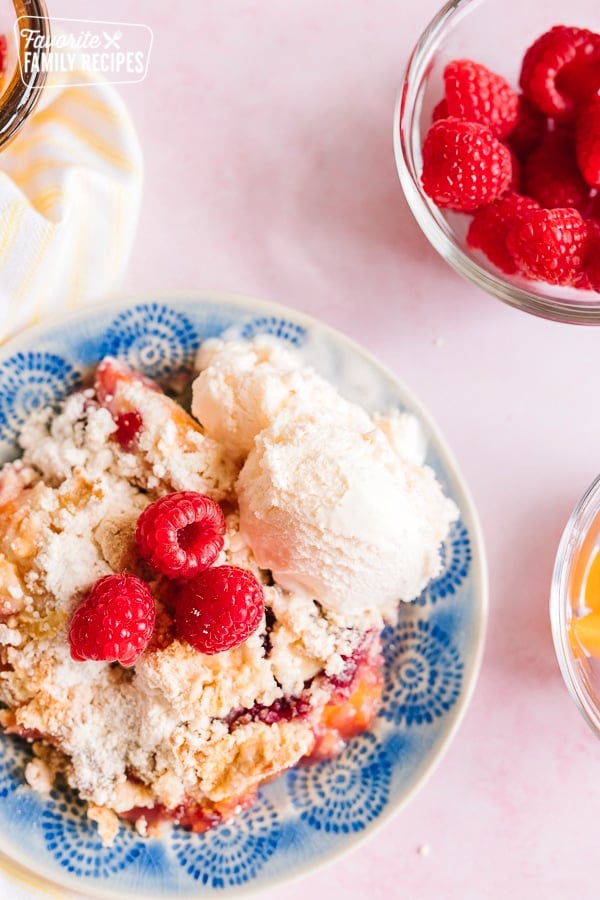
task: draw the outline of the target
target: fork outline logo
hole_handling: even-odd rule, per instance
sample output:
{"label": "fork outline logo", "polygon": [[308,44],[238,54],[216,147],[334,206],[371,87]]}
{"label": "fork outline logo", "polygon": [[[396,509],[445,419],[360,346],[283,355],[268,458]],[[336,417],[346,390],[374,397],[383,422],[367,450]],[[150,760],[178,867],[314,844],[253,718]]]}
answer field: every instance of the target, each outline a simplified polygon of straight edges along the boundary
{"label": "fork outline logo", "polygon": [[113,48],[120,51],[120,47],[119,43],[123,36],[122,31],[118,30],[112,36],[103,31],[103,36],[105,40],[105,44],[104,46],[106,50]]}

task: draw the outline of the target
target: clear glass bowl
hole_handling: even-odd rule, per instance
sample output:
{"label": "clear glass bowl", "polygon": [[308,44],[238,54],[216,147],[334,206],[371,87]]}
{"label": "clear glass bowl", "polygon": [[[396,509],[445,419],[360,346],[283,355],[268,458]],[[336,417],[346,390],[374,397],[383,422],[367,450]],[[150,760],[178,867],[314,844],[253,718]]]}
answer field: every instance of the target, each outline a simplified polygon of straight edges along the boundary
{"label": "clear glass bowl", "polygon": [[394,117],[394,147],[398,173],[408,203],[419,225],[432,245],[457,272],[487,292],[514,307],[557,321],[586,324],[600,324],[600,294],[568,287],[557,287],[503,274],[479,252],[466,247],[465,237],[471,217],[441,210],[424,194],[420,182],[422,163],[421,148],[425,134],[431,123],[432,110],[443,95],[442,71],[447,63],[456,58],[470,58],[501,74],[516,88],[524,52],[536,38],[555,25],[579,26],[600,32],[600,3],[596,0],[540,0],[454,0],[443,7],[421,35],[409,59],[397,100]]}
{"label": "clear glass bowl", "polygon": [[50,24],[44,0],[15,0],[11,3],[5,0],[0,3],[0,32],[6,36],[8,47],[6,67],[0,86],[0,150],[14,138],[39,101],[46,78],[46,74],[41,66],[27,78],[22,78],[19,58],[24,53],[24,40],[17,40],[14,25],[19,18],[21,27],[35,29],[45,41],[50,35]]}
{"label": "clear glass bowl", "polygon": [[[564,530],[557,553],[552,580],[550,602],[550,615],[553,639],[558,660],[566,685],[592,730],[600,737],[600,583],[598,576],[600,569],[600,475],[588,489],[575,508]],[[582,619],[597,610],[598,620],[593,620],[594,627],[587,630],[588,640],[583,644],[579,638]],[[596,644],[594,654],[590,653],[589,634]]]}

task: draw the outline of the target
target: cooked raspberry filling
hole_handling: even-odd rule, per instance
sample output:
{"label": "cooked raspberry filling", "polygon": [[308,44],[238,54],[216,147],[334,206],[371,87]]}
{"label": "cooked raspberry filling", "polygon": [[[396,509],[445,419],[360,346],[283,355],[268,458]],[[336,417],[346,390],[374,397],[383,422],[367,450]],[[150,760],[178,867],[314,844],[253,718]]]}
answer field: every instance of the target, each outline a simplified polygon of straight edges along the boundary
{"label": "cooked raspberry filling", "polygon": [[[380,703],[383,685],[379,638],[371,636],[369,645],[361,648],[348,660],[344,676],[326,679],[331,689],[330,699],[312,725],[314,740],[313,748],[301,762],[310,763],[333,758],[341,752],[349,740],[371,727]],[[239,796],[220,803],[200,803],[191,797],[172,810],[158,804],[149,809],[138,807],[122,813],[123,817],[133,822],[142,820],[150,833],[156,830],[162,822],[171,821],[201,833],[210,829],[250,806],[256,799],[257,784],[254,788]],[[299,697],[291,697],[278,700],[269,707],[258,704],[247,710],[241,709],[234,712],[227,718],[230,730],[255,721],[270,725],[298,718],[310,721],[311,711],[310,696],[307,692]]]}
{"label": "cooked raspberry filling", "polygon": [[135,449],[136,441],[143,424],[141,416],[136,410],[129,412],[124,412],[116,415],[115,418],[116,429],[114,437],[123,449],[131,451]]}

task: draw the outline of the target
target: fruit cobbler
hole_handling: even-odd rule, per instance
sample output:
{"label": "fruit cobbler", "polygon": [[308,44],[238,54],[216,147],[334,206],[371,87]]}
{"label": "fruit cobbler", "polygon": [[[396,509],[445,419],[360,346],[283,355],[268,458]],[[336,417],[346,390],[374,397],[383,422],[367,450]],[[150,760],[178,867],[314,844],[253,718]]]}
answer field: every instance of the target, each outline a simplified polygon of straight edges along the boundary
{"label": "fruit cobbler", "polygon": [[372,415],[340,396],[332,386],[271,337],[248,341],[209,340],[199,349],[188,411],[175,395],[113,357],[101,360],[87,385],[66,398],[57,409],[43,409],[30,416],[20,434],[21,457],[0,469],[0,721],[5,732],[28,740],[34,751],[25,776],[35,790],[48,791],[59,774],[87,801],[89,814],[107,844],[115,837],[121,818],[133,822],[141,834],[154,832],[165,819],[204,832],[251,803],[260,784],[302,761],[330,758],[373,721],[382,689],[380,632],[397,614],[398,602],[414,599],[440,570],[440,546],[458,512],[424,462],[425,442],[414,417],[398,411]]}

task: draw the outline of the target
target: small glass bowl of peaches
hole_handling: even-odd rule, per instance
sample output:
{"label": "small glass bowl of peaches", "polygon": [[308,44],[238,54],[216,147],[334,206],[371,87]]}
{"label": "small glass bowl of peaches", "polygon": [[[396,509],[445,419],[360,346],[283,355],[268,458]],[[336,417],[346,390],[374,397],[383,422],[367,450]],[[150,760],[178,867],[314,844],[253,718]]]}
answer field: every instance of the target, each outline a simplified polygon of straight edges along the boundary
{"label": "small glass bowl of peaches", "polygon": [[587,722],[595,733],[600,737],[600,475],[594,481],[577,504],[571,515],[563,533],[556,556],[551,588],[550,615],[553,639],[558,660],[565,683]]}

